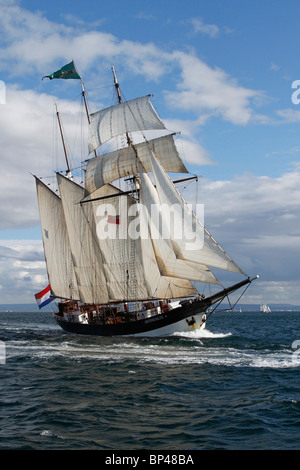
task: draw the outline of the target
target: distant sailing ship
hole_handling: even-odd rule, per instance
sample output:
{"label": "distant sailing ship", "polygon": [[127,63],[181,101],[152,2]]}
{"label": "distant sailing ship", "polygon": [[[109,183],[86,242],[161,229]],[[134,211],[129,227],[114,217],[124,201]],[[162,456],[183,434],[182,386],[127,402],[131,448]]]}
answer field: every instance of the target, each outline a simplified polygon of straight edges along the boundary
{"label": "distant sailing ship", "polygon": [[[60,300],[57,311],[54,316],[58,324],[66,331],[75,333],[107,336],[120,335],[167,335],[176,332],[188,331],[205,326],[205,312],[235,291],[250,284],[253,279],[246,275],[213,238],[194,213],[181,195],[168,173],[188,173],[175,145],[174,134],[161,135],[151,139],[146,138],[145,131],[167,130],[153,107],[149,96],[123,101],[115,71],[112,69],[118,104],[89,115],[84,85],[73,61],[47,78],[80,78],[89,127],[88,150],[95,155],[84,166],[85,180],[81,185],[73,180],[63,136],[59,113],[57,114],[67,165],[66,174],[57,173],[59,196],[35,176],[45,258],[51,294]],[[191,281],[213,284],[221,284],[209,268],[214,268],[242,274],[242,280],[207,297],[199,294]],[[108,153],[101,153],[103,144],[121,135],[125,135],[126,145]],[[131,184],[128,191],[121,190],[116,183],[124,178]],[[135,144],[134,136],[138,131],[143,141]]]}
{"label": "distant sailing ship", "polygon": [[271,311],[270,307],[266,304],[264,304],[260,306],[260,311],[263,313],[270,313]]}

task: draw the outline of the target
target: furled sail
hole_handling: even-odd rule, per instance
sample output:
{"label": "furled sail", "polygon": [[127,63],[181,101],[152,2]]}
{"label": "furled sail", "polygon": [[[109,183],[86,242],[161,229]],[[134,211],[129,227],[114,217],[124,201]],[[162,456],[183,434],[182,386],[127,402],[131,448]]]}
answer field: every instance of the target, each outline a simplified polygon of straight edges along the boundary
{"label": "furled sail", "polygon": [[52,294],[62,298],[79,300],[79,296],[72,258],[69,240],[61,200],[54,192],[36,177],[36,184],[43,243],[46,263],[49,281]]}
{"label": "furled sail", "polygon": [[89,194],[106,184],[128,175],[138,175],[138,170],[138,158],[147,172],[152,171],[151,159],[149,153],[148,145],[150,144],[166,171],[170,172],[187,173],[187,170],[179,155],[172,135],[168,135],[148,141],[149,143],[144,142],[108,153],[93,158],[88,161],[86,172],[85,188],[88,194]]}
{"label": "furled sail", "polygon": [[89,152],[91,152],[105,142],[116,136],[130,132],[150,130],[161,129],[165,129],[164,124],[158,116],[152,105],[148,96],[144,96],[98,111],[90,116],[88,143]]}

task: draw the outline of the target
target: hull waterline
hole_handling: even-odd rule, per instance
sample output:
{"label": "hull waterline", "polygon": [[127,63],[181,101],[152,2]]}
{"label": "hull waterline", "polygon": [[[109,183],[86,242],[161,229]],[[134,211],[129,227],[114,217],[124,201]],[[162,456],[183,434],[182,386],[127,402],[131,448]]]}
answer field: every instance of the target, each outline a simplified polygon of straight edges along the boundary
{"label": "hull waterline", "polygon": [[245,285],[251,283],[252,279],[247,279],[203,300],[188,300],[184,302],[179,306],[167,312],[156,315],[149,318],[115,324],[83,323],[67,321],[58,315],[55,315],[55,319],[62,329],[68,332],[83,335],[110,336],[163,336],[183,332],[193,331],[200,328],[202,315],[210,306],[223,300],[227,295]]}

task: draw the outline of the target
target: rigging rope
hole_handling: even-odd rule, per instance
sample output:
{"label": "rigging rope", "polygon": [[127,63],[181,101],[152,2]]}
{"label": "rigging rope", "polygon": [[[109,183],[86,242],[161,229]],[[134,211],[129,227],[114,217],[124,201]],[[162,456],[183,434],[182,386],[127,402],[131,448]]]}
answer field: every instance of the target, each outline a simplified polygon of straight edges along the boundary
{"label": "rigging rope", "polygon": [[[229,304],[231,305],[231,303],[228,295],[226,295],[217,303],[215,307],[212,311],[208,313],[207,318],[208,320],[209,316],[210,316],[217,311],[218,312],[228,311],[228,307],[227,309],[216,310],[225,297],[227,297]],[[234,304],[234,305],[230,307],[229,311],[230,310],[234,310],[233,309],[237,304],[241,298],[245,293],[248,288],[249,288],[250,284],[250,282],[245,288]]]}

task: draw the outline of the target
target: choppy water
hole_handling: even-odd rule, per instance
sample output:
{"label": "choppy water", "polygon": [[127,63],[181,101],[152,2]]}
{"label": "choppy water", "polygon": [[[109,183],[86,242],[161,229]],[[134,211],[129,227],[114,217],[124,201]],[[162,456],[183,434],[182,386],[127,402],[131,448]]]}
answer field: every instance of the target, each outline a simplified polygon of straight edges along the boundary
{"label": "choppy water", "polygon": [[26,449],[47,450],[60,449],[121,450],[125,449],[210,450],[220,449],[231,450],[277,449],[292,450],[300,448],[300,358],[295,341],[300,341],[300,312],[277,312],[266,315],[259,313],[216,313],[209,318],[207,329],[201,332],[166,338],[107,338],[76,336],[65,333],[55,324],[51,313],[0,313],[0,373],[1,379],[0,402],[1,412],[0,449]]}

